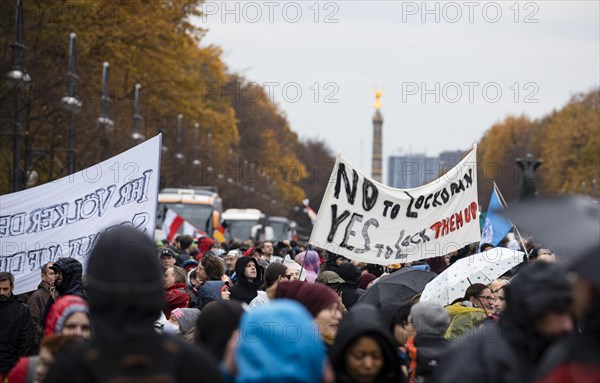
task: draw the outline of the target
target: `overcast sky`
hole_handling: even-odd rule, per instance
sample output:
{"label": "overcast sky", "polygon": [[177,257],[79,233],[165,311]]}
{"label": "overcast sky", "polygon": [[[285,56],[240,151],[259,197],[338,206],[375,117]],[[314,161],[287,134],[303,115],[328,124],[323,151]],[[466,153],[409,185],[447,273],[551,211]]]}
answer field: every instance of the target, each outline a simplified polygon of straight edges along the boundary
{"label": "overcast sky", "polygon": [[600,10],[598,1],[476,2],[345,1],[325,2],[303,1],[294,2],[260,1],[256,2],[206,1],[203,8],[207,16],[194,22],[209,29],[202,45],[216,44],[223,49],[223,59],[230,69],[270,89],[272,98],[287,116],[291,127],[302,138],[321,138],[336,152],[340,152],[351,162],[370,175],[374,87],[383,88],[383,132],[384,182],[387,182],[387,157],[394,154],[423,153],[434,156],[445,150],[467,149],[480,139],[486,130],[509,115],[525,114],[532,118],[538,118],[565,104],[574,93],[589,91],[600,84]]}

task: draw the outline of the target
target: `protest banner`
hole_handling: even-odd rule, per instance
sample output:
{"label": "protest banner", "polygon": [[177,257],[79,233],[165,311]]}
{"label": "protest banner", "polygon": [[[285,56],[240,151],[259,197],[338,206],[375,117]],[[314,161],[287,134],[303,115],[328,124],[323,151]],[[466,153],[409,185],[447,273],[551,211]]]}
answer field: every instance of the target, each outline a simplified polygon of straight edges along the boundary
{"label": "protest banner", "polygon": [[129,225],[146,233],[152,238],[154,234],[160,171],[161,134],[123,153],[76,173],[31,189],[0,196],[0,271],[10,271],[15,277],[15,294],[35,290],[40,281],[40,273],[42,265],[62,257],[72,257],[82,262],[85,272],[88,254],[100,233],[120,225]]}
{"label": "protest banner", "polygon": [[339,154],[326,189],[309,242],[314,245],[357,261],[385,265],[408,262],[444,255],[466,245],[480,240],[477,187],[476,146],[473,150],[458,164],[441,177],[423,186],[411,189],[396,189],[374,181],[355,168]]}

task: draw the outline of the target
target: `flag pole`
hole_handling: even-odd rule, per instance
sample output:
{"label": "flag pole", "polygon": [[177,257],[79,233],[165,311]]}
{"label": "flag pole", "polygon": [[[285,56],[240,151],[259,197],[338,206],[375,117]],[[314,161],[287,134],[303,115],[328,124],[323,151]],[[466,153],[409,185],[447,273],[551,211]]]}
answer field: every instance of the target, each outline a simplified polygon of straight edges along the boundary
{"label": "flag pole", "polygon": [[[512,220],[508,219],[516,231],[522,246],[524,253],[529,257],[529,253],[527,251],[523,238],[520,233],[517,227]],[[493,181],[493,186],[499,198],[501,203],[503,206],[503,208],[507,208],[507,204],[495,181]]]}

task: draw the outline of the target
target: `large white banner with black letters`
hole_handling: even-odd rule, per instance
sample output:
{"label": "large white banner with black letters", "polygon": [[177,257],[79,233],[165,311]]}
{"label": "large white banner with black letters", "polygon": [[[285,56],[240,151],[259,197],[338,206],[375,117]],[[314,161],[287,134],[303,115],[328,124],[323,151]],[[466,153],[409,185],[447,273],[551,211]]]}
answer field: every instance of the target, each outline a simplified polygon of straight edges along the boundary
{"label": "large white banner with black letters", "polygon": [[15,294],[36,290],[40,280],[40,270],[42,265],[62,257],[75,257],[86,267],[86,258],[99,233],[119,225],[130,225],[147,233],[151,238],[154,234],[160,166],[161,134],[121,154],[74,174],[40,186],[0,197],[0,271],[11,271],[15,277]]}
{"label": "large white banner with black letters", "polygon": [[345,160],[342,156],[338,154],[310,239],[310,243],[357,261],[385,265],[407,262],[444,255],[466,245],[480,240],[478,209],[476,147],[457,165],[441,177],[423,186],[412,189],[395,189],[377,182],[367,177]]}

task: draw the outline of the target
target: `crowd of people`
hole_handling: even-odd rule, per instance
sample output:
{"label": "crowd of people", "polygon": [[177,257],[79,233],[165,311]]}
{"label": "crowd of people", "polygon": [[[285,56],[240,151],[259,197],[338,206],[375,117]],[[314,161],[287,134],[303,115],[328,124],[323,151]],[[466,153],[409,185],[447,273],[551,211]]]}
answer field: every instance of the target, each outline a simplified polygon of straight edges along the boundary
{"label": "crowd of people", "polygon": [[550,250],[533,245],[525,262],[488,284],[472,283],[463,296],[445,306],[421,300],[418,293],[404,302],[381,302],[381,308],[361,300],[367,291],[405,267],[439,274],[458,260],[490,247],[486,244],[467,247],[444,257],[386,267],[354,262],[340,255],[294,242],[216,242],[210,238],[177,237],[173,244],[152,242],[147,236],[131,228],[119,228],[101,234],[89,256],[86,273],[77,259],[63,257],[42,267],[38,290],[21,296],[12,295],[15,285],[13,274],[0,272],[0,374],[7,382],[106,382],[110,381],[193,382],[545,382],[600,382],[600,288],[598,280],[556,261]]}

